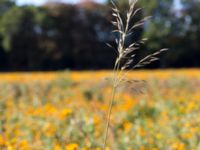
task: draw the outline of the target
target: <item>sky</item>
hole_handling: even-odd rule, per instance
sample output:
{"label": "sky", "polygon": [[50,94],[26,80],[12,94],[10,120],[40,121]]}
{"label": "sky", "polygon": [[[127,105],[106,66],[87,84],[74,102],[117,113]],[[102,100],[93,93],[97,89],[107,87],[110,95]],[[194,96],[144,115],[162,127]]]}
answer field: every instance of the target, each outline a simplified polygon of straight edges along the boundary
{"label": "sky", "polygon": [[[18,5],[30,4],[37,5],[41,5],[48,1],[48,0],[17,0],[16,1]],[[57,0],[57,1],[71,3],[76,3],[81,0]],[[106,0],[94,0],[101,3],[105,1]],[[50,1],[54,1],[56,0],[49,0]]]}
{"label": "sky", "polygon": [[[16,0],[17,4],[19,5],[30,4],[37,5],[41,5],[48,1],[57,1],[69,3],[76,3],[80,1],[81,0]],[[180,4],[180,0],[175,0],[174,3],[176,9],[177,7],[177,9],[181,8]],[[101,3],[105,2],[105,0],[94,0],[97,2]]]}

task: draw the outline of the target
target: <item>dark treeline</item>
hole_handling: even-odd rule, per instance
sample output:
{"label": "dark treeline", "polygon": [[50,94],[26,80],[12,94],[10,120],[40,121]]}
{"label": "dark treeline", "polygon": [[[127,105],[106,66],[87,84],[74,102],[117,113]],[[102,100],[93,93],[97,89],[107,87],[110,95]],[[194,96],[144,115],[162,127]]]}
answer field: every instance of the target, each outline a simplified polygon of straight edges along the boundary
{"label": "dark treeline", "polygon": [[[110,22],[112,18],[109,3],[103,5],[92,2],[84,2],[74,5],[59,3],[47,3],[43,6],[38,7],[32,6],[17,6],[13,0],[0,0],[0,71],[24,71],[74,69],[108,69],[112,68],[115,55],[115,51],[109,48],[105,43],[114,43],[116,35],[112,33],[113,27]],[[170,51],[165,55],[163,55],[161,61],[149,67],[154,68],[185,67],[196,67],[200,66],[200,5],[199,0],[182,0],[177,6],[177,0],[140,0],[137,7],[146,7],[137,16],[135,21],[140,18],[147,15],[152,15],[152,19],[146,23],[143,27],[136,30],[129,40],[136,40],[139,38],[146,37],[150,40],[142,47],[143,51],[139,53],[139,57],[161,48],[169,47]],[[118,5],[123,11],[127,6],[127,2],[119,0]]]}

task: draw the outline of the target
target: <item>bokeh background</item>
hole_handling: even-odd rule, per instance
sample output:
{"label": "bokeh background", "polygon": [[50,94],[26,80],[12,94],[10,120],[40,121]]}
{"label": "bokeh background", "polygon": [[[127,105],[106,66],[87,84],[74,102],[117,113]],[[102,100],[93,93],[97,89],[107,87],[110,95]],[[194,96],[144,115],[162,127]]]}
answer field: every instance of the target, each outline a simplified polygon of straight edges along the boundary
{"label": "bokeh background", "polygon": [[[75,70],[96,69],[112,69],[115,56],[115,52],[104,43],[113,43],[116,36],[110,32],[114,29],[109,21],[112,20],[109,0],[81,0],[77,1],[71,0],[35,0],[31,1],[27,0],[0,0],[0,71],[29,71],[54,70],[71,69]],[[142,37],[150,39],[142,48],[144,50],[137,54],[141,56],[165,47],[171,49],[168,53],[162,57],[161,61],[147,67],[154,68],[172,68],[195,67],[200,66],[200,42],[200,21],[199,17],[200,7],[200,2],[197,0],[150,0],[140,0],[137,7],[145,7],[142,12],[136,16],[136,20],[142,17],[151,15],[153,17],[143,26],[133,32],[132,41]],[[125,11],[127,7],[127,1],[118,0],[117,2],[120,9]]]}
{"label": "bokeh background", "polygon": [[[113,19],[109,0],[100,1],[90,0],[48,0],[0,0],[0,131],[0,150],[102,150],[110,99],[112,88],[113,67],[116,55],[115,51],[108,47],[106,43],[114,45],[117,34],[112,33],[113,25],[109,22]],[[152,18],[141,27],[134,30],[133,34],[127,40],[128,44],[142,38],[150,39],[137,52],[136,62],[148,54],[163,48],[169,48],[168,52],[160,56],[160,60],[140,70],[130,71],[125,80],[119,85],[113,106],[106,150],[200,150],[200,69],[197,69],[200,65],[200,0],[138,0],[137,7],[145,7],[134,19],[133,22],[151,14]],[[115,0],[120,10],[125,13],[128,6],[128,0]]]}

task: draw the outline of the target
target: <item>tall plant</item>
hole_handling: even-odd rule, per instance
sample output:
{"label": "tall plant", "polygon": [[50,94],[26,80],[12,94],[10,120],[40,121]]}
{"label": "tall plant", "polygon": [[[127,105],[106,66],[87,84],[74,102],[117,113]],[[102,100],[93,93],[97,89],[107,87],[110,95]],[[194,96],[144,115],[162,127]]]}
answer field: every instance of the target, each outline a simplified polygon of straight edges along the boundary
{"label": "tall plant", "polygon": [[117,53],[117,57],[114,65],[112,83],[113,86],[112,95],[109,105],[109,109],[107,115],[107,121],[105,134],[103,146],[103,150],[105,150],[107,144],[109,125],[110,127],[110,120],[112,113],[113,104],[115,100],[117,89],[119,85],[123,82],[127,82],[128,81],[127,76],[128,72],[133,69],[144,67],[144,66],[156,61],[159,60],[159,55],[163,52],[167,51],[169,49],[162,49],[146,56],[135,63],[135,61],[136,51],[140,49],[141,44],[143,44],[146,40],[147,39],[142,39],[136,42],[127,45],[126,41],[132,33],[133,35],[133,30],[144,25],[145,21],[149,19],[151,17],[145,17],[138,21],[139,22],[133,23],[133,21],[134,17],[143,9],[141,8],[136,8],[136,3],[137,5],[138,0],[129,0],[129,8],[126,14],[125,20],[123,17],[119,9],[115,3],[111,0],[112,6],[112,14],[114,18],[114,20],[110,22],[115,26],[116,29],[112,32],[117,32],[119,36],[115,39],[116,43],[117,46],[115,47],[109,44],[107,45],[110,47],[114,49]]}

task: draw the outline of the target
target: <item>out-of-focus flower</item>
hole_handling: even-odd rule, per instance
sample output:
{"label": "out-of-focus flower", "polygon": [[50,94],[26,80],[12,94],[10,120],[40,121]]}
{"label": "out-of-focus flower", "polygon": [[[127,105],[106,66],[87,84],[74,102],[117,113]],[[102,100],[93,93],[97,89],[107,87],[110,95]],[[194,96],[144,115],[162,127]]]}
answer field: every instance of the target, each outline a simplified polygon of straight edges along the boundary
{"label": "out-of-focus flower", "polygon": [[78,150],[78,144],[74,143],[70,143],[72,144],[67,144],[65,148],[65,150]]}
{"label": "out-of-focus flower", "polygon": [[68,116],[71,114],[72,114],[72,110],[70,109],[64,108],[66,109],[64,109],[59,113],[59,117],[62,121],[63,120]]}

